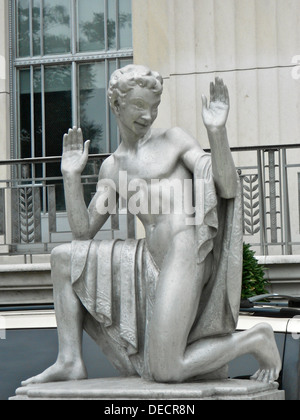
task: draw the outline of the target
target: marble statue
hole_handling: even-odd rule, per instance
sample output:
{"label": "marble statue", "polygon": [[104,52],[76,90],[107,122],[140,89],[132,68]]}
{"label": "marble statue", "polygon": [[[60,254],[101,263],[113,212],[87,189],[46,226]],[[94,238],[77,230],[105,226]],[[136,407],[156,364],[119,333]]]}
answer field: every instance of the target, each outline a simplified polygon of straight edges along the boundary
{"label": "marble statue", "polygon": [[[203,95],[203,118],[211,148],[211,154],[205,153],[196,140],[180,128],[164,130],[151,128],[157,116],[163,89],[163,80],[160,75],[143,66],[128,65],[112,74],[108,93],[110,104],[118,123],[122,141],[118,149],[102,164],[96,193],[87,209],[80,178],[88,159],[89,141],[83,142],[82,130],[75,127],[64,136],[61,168],[63,174],[67,212],[73,235],[73,243],[57,247],[52,253],[51,260],[59,343],[59,354],[55,364],[39,375],[24,381],[22,385],[37,383],[86,379],[87,375],[81,351],[83,328],[87,331],[115,367],[125,376],[136,376],[162,383],[177,383],[198,379],[223,379],[228,377],[227,364],[236,357],[250,353],[258,360],[261,369],[252,376],[254,380],[268,383],[276,380],[281,369],[281,362],[271,326],[263,323],[247,331],[235,332],[239,312],[242,265],[242,238],[240,185],[227,139],[226,124],[230,106],[228,91],[222,80],[217,78],[210,88],[210,101]],[[108,219],[118,198],[124,194],[144,226],[147,238],[140,240],[95,241],[94,237]]]}

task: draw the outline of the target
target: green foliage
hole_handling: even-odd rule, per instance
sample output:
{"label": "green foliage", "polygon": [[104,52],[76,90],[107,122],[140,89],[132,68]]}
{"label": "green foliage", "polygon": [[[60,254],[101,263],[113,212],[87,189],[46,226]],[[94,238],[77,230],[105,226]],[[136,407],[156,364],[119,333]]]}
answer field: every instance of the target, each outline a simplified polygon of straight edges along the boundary
{"label": "green foliage", "polygon": [[243,300],[254,296],[268,293],[267,289],[268,281],[265,277],[265,269],[263,266],[259,265],[255,257],[255,252],[251,249],[251,245],[244,243],[243,248],[243,267],[242,290],[242,294],[241,299]]}

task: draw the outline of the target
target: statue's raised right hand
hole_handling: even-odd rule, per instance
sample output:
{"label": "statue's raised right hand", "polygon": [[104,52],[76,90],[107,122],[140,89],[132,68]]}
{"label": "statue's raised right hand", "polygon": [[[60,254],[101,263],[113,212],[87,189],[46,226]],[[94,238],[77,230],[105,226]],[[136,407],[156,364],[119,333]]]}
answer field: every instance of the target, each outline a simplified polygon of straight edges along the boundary
{"label": "statue's raised right hand", "polygon": [[83,146],[83,137],[82,130],[74,126],[73,129],[69,129],[68,134],[65,134],[63,138],[63,152],[61,164],[61,170],[63,175],[70,174],[81,174],[86,166],[88,158],[90,140],[86,141]]}

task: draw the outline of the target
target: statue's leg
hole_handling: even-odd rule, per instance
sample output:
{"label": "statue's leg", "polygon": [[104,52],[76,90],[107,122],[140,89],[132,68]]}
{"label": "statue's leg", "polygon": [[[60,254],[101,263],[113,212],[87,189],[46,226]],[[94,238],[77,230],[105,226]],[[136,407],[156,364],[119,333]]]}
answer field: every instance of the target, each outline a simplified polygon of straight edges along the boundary
{"label": "statue's leg", "polygon": [[22,386],[31,383],[38,383],[85,379],[87,375],[82,356],[82,344],[83,322],[86,311],[73,290],[71,282],[71,245],[62,245],[53,250],[51,256],[51,274],[53,282],[55,310],[56,314],[59,344],[59,353],[56,363],[39,375],[22,382]]}
{"label": "statue's leg", "polygon": [[202,339],[187,346],[188,335],[194,323],[199,301],[204,284],[204,264],[197,266],[197,259],[194,233],[191,229],[177,234],[170,246],[169,251],[164,261],[157,287],[155,304],[149,332],[149,358],[151,373],[155,380],[159,382],[182,382],[218,370],[232,360],[241,355],[250,353],[256,357],[260,364],[261,368],[256,378],[263,381],[273,381],[277,379],[281,366],[281,362],[272,329],[269,325],[263,324],[248,331],[217,337]]}

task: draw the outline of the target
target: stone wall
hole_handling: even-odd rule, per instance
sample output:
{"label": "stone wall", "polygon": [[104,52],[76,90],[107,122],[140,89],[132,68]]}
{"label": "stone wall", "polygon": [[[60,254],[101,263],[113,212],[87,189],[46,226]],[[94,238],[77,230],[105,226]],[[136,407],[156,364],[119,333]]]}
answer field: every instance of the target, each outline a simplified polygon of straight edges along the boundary
{"label": "stone wall", "polygon": [[179,126],[186,129],[199,139],[204,148],[208,146],[206,133],[201,120],[201,93],[209,94],[209,84],[216,75],[223,77],[229,88],[231,99],[231,112],[228,124],[229,137],[231,146],[241,146],[292,143],[298,143],[300,138],[300,74],[298,80],[295,64],[300,53],[300,15],[299,0],[137,0],[133,0],[133,26],[135,63],[146,64],[162,73],[165,79],[165,91],[157,125],[162,127]]}

